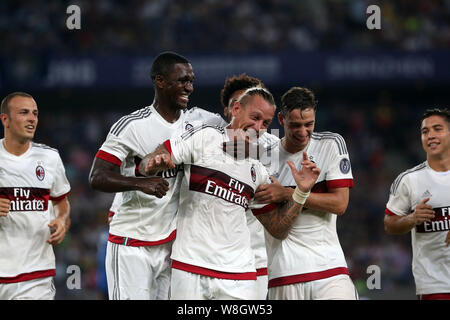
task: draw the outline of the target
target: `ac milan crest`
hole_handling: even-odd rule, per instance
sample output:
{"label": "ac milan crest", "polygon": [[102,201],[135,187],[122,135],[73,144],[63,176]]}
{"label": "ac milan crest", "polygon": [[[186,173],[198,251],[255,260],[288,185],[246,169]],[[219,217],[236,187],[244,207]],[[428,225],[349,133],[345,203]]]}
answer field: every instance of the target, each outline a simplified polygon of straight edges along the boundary
{"label": "ac milan crest", "polygon": [[45,172],[44,168],[40,165],[39,164],[36,168],[36,176],[38,179],[38,180],[42,181],[45,177]]}

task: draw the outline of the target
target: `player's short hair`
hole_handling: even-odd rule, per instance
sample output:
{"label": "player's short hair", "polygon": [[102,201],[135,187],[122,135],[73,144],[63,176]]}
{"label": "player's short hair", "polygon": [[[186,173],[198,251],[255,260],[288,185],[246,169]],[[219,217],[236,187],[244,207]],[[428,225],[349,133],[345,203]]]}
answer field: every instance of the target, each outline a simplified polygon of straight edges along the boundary
{"label": "player's short hair", "polygon": [[229,102],[230,97],[237,91],[241,90],[245,90],[254,87],[260,87],[265,88],[264,84],[258,79],[254,77],[249,76],[245,73],[239,74],[241,75],[226,78],[226,80],[223,88],[221,91],[221,102],[223,107],[227,107]]}
{"label": "player's short hair", "polygon": [[421,122],[425,119],[431,116],[435,115],[443,117],[444,119],[450,127],[450,110],[446,108],[433,108],[431,109],[427,109],[422,116],[421,121]]}
{"label": "player's short hair", "polygon": [[18,96],[23,97],[34,99],[30,94],[23,92],[15,92],[8,94],[2,101],[0,107],[0,113],[10,115],[9,103],[13,98]]}
{"label": "player's short hair", "polygon": [[276,104],[273,96],[266,88],[258,87],[254,87],[247,89],[240,97],[238,101],[239,101],[244,108],[246,104],[251,98],[251,97],[258,96],[262,97],[265,101],[272,105],[276,108]]}
{"label": "player's short hair", "polygon": [[280,111],[284,117],[287,117],[291,111],[295,109],[299,109],[302,111],[306,109],[311,108],[315,111],[317,107],[317,101],[314,94],[310,89],[302,87],[292,87],[286,92],[282,95],[281,100],[281,104]]}
{"label": "player's short hair", "polygon": [[154,81],[157,75],[166,76],[171,70],[173,65],[179,63],[186,64],[190,62],[183,56],[174,52],[167,51],[159,54],[153,61],[151,69],[150,74],[152,81]]}

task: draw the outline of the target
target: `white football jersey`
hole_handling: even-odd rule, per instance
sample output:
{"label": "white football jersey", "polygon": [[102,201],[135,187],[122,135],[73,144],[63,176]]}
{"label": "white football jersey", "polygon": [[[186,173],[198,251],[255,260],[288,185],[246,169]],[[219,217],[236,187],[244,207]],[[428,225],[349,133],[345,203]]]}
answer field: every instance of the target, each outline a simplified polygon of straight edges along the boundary
{"label": "white football jersey", "polygon": [[[336,229],[336,221],[337,215],[330,212],[323,212],[312,210],[304,207],[302,213],[298,216],[285,240],[279,240],[273,237],[266,231],[266,241],[268,260],[269,287],[284,285],[327,278],[339,274],[348,274],[347,264],[339,241]],[[314,133],[306,149],[309,159],[317,164],[321,172],[311,192],[325,192],[330,188],[353,187],[353,180],[349,157],[344,139],[339,134],[328,132]],[[301,168],[303,150],[293,155],[282,148],[281,139],[277,146],[271,150],[272,155],[278,155],[277,170],[271,174],[284,186],[295,188],[296,184],[286,160],[292,161],[298,169]]]}
{"label": "white football jersey", "polygon": [[270,183],[269,176],[266,170],[260,162],[251,158],[237,160],[223,151],[222,146],[223,142],[229,141],[227,134],[223,128],[207,126],[201,126],[187,132],[179,138],[171,139],[165,143],[166,148],[170,151],[176,164],[184,163],[184,176],[180,191],[180,202],[177,220],[177,236],[172,249],[172,267],[194,273],[220,278],[239,280],[247,280],[256,279],[254,256],[250,243],[250,234],[247,224],[245,211],[249,208],[257,212],[268,210],[268,206],[254,205],[252,201],[256,188],[261,184]]}
{"label": "white football jersey", "polygon": [[[248,227],[250,231],[251,237],[251,245],[253,250],[255,254],[255,265],[259,276],[260,275],[267,275],[267,255],[264,232],[264,227],[260,222],[253,214],[251,210],[247,210],[247,215]],[[262,134],[258,140],[258,144],[262,147],[262,154],[260,154],[260,158],[267,159],[265,158],[270,157],[270,150],[276,146],[280,140],[278,136],[266,132]],[[270,165],[273,163],[269,161],[267,163],[266,169],[270,174]]]}
{"label": "white football jersey", "polygon": [[0,283],[18,282],[55,275],[55,258],[52,246],[46,242],[50,237],[50,231],[48,225],[52,219],[51,200],[57,201],[63,199],[71,189],[65,174],[64,166],[57,150],[44,145],[31,142],[28,150],[20,156],[16,156],[6,151],[1,138],[0,143],[0,197],[7,198],[11,201],[10,210],[6,217],[0,217]]}
{"label": "white football jersey", "polygon": [[450,229],[450,171],[444,172],[437,172],[430,168],[427,161],[400,174],[391,186],[389,198],[386,208],[386,214],[393,215],[405,216],[413,212],[416,206],[426,198],[430,198],[427,204],[432,206],[436,216],[432,221],[422,223],[411,230],[412,248],[413,255],[412,264],[412,269],[415,280],[417,294],[450,293],[450,248],[446,247],[445,238]]}
{"label": "white football jersey", "polygon": [[[173,134],[182,132],[191,128],[198,122],[211,123],[215,125],[224,125],[225,121],[218,115],[199,108],[184,110],[177,121],[173,123],[167,122],[151,105],[138,110],[120,119],[112,127],[105,141],[96,155],[99,158],[119,166],[122,175],[134,177],[139,176],[138,167],[144,156],[154,151],[161,143],[170,138]],[[174,240],[176,233],[176,223],[175,218],[178,205],[178,194],[182,176],[182,164],[173,169],[167,170],[160,174],[169,182],[169,189],[165,196],[161,198],[146,194],[138,190],[122,192],[119,198],[120,204],[115,206],[115,214],[110,224],[110,235],[108,239],[112,242],[135,246],[150,245],[155,245]]]}

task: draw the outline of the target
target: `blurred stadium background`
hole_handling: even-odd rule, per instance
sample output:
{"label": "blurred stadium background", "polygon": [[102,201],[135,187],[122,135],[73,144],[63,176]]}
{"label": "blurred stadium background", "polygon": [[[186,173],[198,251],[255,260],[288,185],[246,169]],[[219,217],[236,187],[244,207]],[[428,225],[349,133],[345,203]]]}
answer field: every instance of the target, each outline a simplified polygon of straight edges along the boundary
{"label": "blurred stadium background", "polygon": [[[35,140],[59,148],[72,188],[70,195],[72,226],[63,243],[57,247],[57,299],[105,299],[98,248],[107,229],[107,212],[113,196],[90,189],[87,178],[93,158],[112,124],[121,116],[153,102],[153,91],[149,75],[151,61],[161,51],[172,50],[185,55],[192,63],[197,77],[190,104],[221,113],[220,90],[226,77],[244,72],[260,78],[273,93],[278,103],[282,94],[293,85],[313,88],[319,101],[316,131],[336,131],[345,137],[350,154],[355,184],[346,214],[338,219],[338,231],[352,277],[362,299],[416,299],[411,269],[410,235],[390,236],[383,231],[383,218],[390,185],[399,173],[423,161],[425,156],[420,144],[419,119],[425,109],[434,106],[448,106],[450,77],[450,0],[391,0],[377,1],[355,0],[183,0],[79,1],[9,0],[0,2],[0,98],[13,91],[25,91],[34,95],[40,110],[40,122]],[[81,8],[81,30],[68,30],[66,8],[73,3]],[[366,8],[375,3],[381,8],[381,30],[368,30]],[[81,289],[67,289],[67,268],[70,264],[80,266],[82,276]],[[369,290],[366,285],[369,265],[378,265],[381,271],[381,289]],[[275,119],[271,128],[281,128]]]}

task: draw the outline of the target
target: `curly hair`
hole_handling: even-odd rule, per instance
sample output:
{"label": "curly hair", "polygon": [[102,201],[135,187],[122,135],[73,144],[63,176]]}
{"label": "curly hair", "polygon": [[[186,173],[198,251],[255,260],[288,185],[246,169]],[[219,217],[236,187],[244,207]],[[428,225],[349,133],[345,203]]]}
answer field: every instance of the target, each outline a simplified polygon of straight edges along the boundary
{"label": "curly hair", "polygon": [[314,94],[310,89],[301,87],[293,87],[281,96],[281,104],[280,111],[284,117],[287,117],[292,110],[297,109],[304,110],[310,108],[316,111],[317,105],[317,101]]}
{"label": "curly hair", "polygon": [[258,79],[247,75],[247,74],[243,73],[238,76],[234,76],[226,79],[223,89],[221,91],[221,102],[223,107],[228,107],[229,100],[233,93],[239,90],[243,90],[248,89],[254,87],[260,87],[265,88],[264,84]]}

